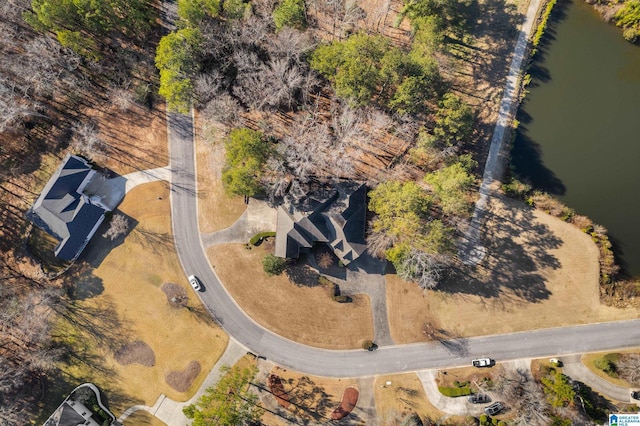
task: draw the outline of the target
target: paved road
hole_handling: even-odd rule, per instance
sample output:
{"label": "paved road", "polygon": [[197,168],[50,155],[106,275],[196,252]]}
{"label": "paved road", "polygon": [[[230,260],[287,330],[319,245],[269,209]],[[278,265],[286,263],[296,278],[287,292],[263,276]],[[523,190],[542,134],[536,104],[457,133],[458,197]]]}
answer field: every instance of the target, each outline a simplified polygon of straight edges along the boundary
{"label": "paved road", "polygon": [[417,344],[397,346],[386,346],[372,352],[362,350],[336,351],[315,348],[299,344],[274,334],[258,325],[246,315],[228,294],[208,262],[201,241],[198,229],[195,172],[195,158],[191,117],[169,113],[169,139],[172,182],[171,200],[173,229],[177,251],[186,274],[196,274],[203,281],[205,289],[199,295],[204,303],[219,320],[227,333],[254,353],[266,356],[269,360],[293,369],[315,375],[341,377],[356,377],[418,370],[428,368],[450,367],[468,364],[471,358],[488,354],[499,361],[530,357],[552,356],[619,348],[640,346],[640,320],[549,329],[503,335],[488,336],[433,344]]}

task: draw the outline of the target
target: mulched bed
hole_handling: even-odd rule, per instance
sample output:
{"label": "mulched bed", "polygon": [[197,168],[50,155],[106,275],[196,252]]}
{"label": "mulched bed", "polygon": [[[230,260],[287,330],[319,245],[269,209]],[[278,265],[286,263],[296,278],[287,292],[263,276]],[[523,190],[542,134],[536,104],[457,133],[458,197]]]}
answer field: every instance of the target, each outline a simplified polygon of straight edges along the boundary
{"label": "mulched bed", "polygon": [[130,343],[120,348],[114,355],[116,361],[122,365],[127,365],[135,363],[149,367],[155,366],[155,354],[151,347],[143,341],[138,340]]}
{"label": "mulched bed", "polygon": [[282,380],[279,376],[272,374],[269,377],[269,387],[272,394],[276,397],[278,404],[282,407],[286,409],[290,406],[289,395],[285,392]]}
{"label": "mulched bed", "polygon": [[182,392],[186,392],[191,386],[193,382],[198,375],[201,371],[201,365],[196,361],[191,361],[184,370],[180,371],[173,371],[168,373],[165,378],[166,383],[170,386],[177,391]]}
{"label": "mulched bed", "polygon": [[170,306],[173,308],[180,308],[185,306],[188,298],[188,295],[185,289],[181,286],[177,284],[173,283],[165,283],[161,285],[161,289],[164,293]]}
{"label": "mulched bed", "polygon": [[348,387],[344,392],[342,398],[341,405],[332,412],[331,417],[332,420],[339,420],[343,418],[349,414],[355,407],[358,400],[359,395],[359,391],[352,387]]}

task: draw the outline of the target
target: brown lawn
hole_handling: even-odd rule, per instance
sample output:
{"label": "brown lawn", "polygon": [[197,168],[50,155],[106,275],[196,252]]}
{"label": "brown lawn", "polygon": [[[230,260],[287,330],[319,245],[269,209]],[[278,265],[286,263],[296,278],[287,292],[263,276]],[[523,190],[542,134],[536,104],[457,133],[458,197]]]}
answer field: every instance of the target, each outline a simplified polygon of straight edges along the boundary
{"label": "brown lawn", "polygon": [[167,128],[164,102],[157,102],[151,110],[145,106],[134,103],[128,111],[121,111],[110,104],[106,103],[95,106],[90,110],[85,111],[87,118],[98,121],[99,137],[105,141],[107,155],[94,158],[99,165],[107,167],[120,174],[166,166],[168,162]]}
{"label": "brown lawn", "polygon": [[[390,426],[399,424],[399,421],[414,413],[418,414],[423,419],[427,418],[435,421],[442,419],[447,418],[450,424],[459,424],[464,418],[457,416],[449,416],[439,410],[429,402],[419,379],[416,374],[411,373],[409,374],[403,374],[380,376],[377,377],[374,383],[374,392],[377,416],[382,426]],[[386,381],[391,381],[391,385],[387,386]]]}
{"label": "brown lawn", "polygon": [[634,387],[632,384],[625,380],[620,378],[615,378],[610,376],[603,371],[596,367],[594,364],[596,360],[610,353],[619,353],[621,354],[638,353],[638,350],[630,349],[626,350],[622,350],[603,352],[595,353],[591,353],[583,355],[581,359],[582,363],[588,368],[595,374],[611,383],[625,388],[629,388]]}
{"label": "brown lawn", "polygon": [[145,411],[140,410],[135,412],[124,421],[123,426],[168,426],[156,417]]}
{"label": "brown lawn", "polygon": [[241,244],[221,244],[209,248],[207,252],[217,274],[231,295],[247,314],[257,322],[273,332],[295,341],[313,346],[332,349],[349,349],[360,348],[363,340],[373,338],[373,326],[369,298],[365,295],[354,295],[352,303],[337,303],[329,297],[326,289],[320,286],[311,287],[297,286],[291,283],[286,275],[268,277],[263,271],[261,262],[266,253],[264,245],[248,250]]}
{"label": "brown lawn", "polygon": [[504,333],[549,327],[636,318],[636,309],[619,309],[602,305],[599,299],[598,270],[598,250],[589,237],[573,226],[542,212],[531,209],[518,201],[494,198],[485,229],[485,243],[489,254],[478,267],[461,269],[440,286],[440,290],[424,292],[414,284],[402,282],[396,275],[387,275],[387,289],[388,311],[392,336],[398,344],[425,341],[422,331],[425,323],[431,323],[451,336],[471,336]]}
{"label": "brown lawn", "polygon": [[233,224],[240,216],[246,208],[242,197],[238,196],[232,197],[226,195],[221,180],[222,169],[225,159],[225,152],[223,142],[224,132],[221,130],[214,135],[210,135],[205,139],[196,115],[196,143],[197,171],[199,227],[201,232],[207,233],[226,228]]}
{"label": "brown lawn", "polygon": [[[175,252],[171,232],[168,190],[164,183],[158,182],[143,185],[131,191],[120,207],[121,211],[137,222],[122,244],[110,249],[104,238],[95,238],[87,248],[86,260],[98,266],[75,277],[78,286],[76,308],[69,321],[59,323],[66,341],[73,345],[79,361],[65,367],[65,371],[79,380],[91,381],[102,387],[110,398],[112,409],[121,410],[135,404],[153,405],[161,392],[178,401],[184,401],[192,395],[225,349],[228,339],[224,332],[198,310],[201,305],[187,282]],[[141,341],[153,351],[155,362],[153,366],[146,366],[136,363],[124,365],[114,360],[115,351],[134,341]],[[165,378],[170,372],[183,371],[193,362],[199,363],[201,371],[184,392],[176,391],[167,384]],[[178,283],[190,297],[187,304],[192,309],[171,307],[161,287],[164,282]]]}
{"label": "brown lawn", "polygon": [[475,367],[465,367],[439,370],[436,380],[437,386],[448,387],[455,387],[457,382],[468,382],[472,383],[476,382],[480,382],[485,378],[489,378],[500,369],[500,366],[494,366],[492,367],[479,369]]}

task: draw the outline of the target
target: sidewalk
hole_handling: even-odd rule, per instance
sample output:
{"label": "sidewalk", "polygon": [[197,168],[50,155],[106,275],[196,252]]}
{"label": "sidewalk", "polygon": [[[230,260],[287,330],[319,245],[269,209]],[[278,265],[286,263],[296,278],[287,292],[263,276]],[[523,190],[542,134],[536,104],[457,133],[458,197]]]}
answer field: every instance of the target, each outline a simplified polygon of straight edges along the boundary
{"label": "sidewalk", "polygon": [[183,402],[177,402],[161,394],[154,405],[151,407],[144,405],[138,405],[128,408],[118,419],[118,423],[122,424],[126,418],[136,411],[141,410],[147,411],[170,426],[185,426],[189,424],[189,419],[183,414],[182,409],[187,405],[194,403],[204,392],[207,388],[216,384],[219,380],[221,376],[220,368],[224,365],[232,366],[247,353],[247,349],[231,338],[227,347],[222,356],[214,366],[194,396],[187,401]]}
{"label": "sidewalk", "polygon": [[530,35],[542,0],[531,0],[517,40],[499,108],[498,118],[494,130],[479,192],[480,196],[476,203],[471,222],[465,237],[465,242],[458,253],[462,261],[467,264],[477,264],[484,258],[486,248],[480,245],[480,237],[486,211],[488,207],[490,196],[500,182],[505,164],[507,153],[504,146],[505,133],[509,125],[517,103],[518,86]]}

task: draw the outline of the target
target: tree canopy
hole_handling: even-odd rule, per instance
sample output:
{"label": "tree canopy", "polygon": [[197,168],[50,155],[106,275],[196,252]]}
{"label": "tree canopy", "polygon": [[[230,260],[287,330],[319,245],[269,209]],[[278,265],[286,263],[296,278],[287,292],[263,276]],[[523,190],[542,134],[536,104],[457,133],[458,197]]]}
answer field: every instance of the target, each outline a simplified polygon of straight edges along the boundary
{"label": "tree canopy", "polygon": [[430,186],[442,210],[444,215],[467,215],[472,205],[468,198],[466,193],[474,182],[474,177],[469,173],[467,168],[460,162],[455,163],[425,176],[425,180]]}
{"label": "tree canopy", "polygon": [[439,107],[436,113],[436,124],[434,128],[433,133],[444,146],[455,146],[469,139],[473,131],[474,119],[473,113],[470,107],[458,96],[452,93],[446,93],[442,98],[439,104]]}
{"label": "tree canopy", "polygon": [[264,166],[272,151],[270,143],[264,139],[262,133],[246,128],[239,128],[231,131],[225,141],[226,153],[226,163],[222,175],[222,180],[227,192],[236,195],[254,196],[262,191],[262,186],[260,180]]}
{"label": "tree canopy", "polygon": [[169,109],[185,113],[189,110],[193,93],[192,77],[199,68],[198,55],[201,43],[201,36],[199,30],[195,28],[183,28],[168,34],[161,39],[156,50],[155,63],[160,72],[160,83],[159,94],[166,98]]}
{"label": "tree canopy", "polygon": [[640,39],[640,0],[627,0],[614,17],[616,24],[624,29],[623,34],[626,40],[635,43]]}
{"label": "tree canopy", "polygon": [[220,0],[178,0],[177,6],[178,16],[185,22],[187,26],[195,27],[201,23],[201,21],[207,17],[214,17],[218,16],[220,9]]}
{"label": "tree canopy", "polygon": [[99,58],[98,51],[99,44],[112,32],[117,32],[130,36],[141,35],[149,30],[155,17],[153,8],[147,0],[31,0],[31,11],[25,13],[24,19],[36,29],[54,32],[62,45],[89,59],[95,60]]}
{"label": "tree canopy", "polygon": [[310,66],[334,83],[336,93],[354,106],[361,106],[369,104],[377,97],[383,105],[403,113],[415,113],[423,106],[424,100],[434,93],[435,85],[439,78],[437,67],[434,62],[413,60],[412,56],[391,45],[390,41],[383,36],[358,33],[343,41],[337,41],[318,47],[310,57]]}
{"label": "tree canopy", "polygon": [[307,23],[306,20],[305,0],[284,0],[274,9],[273,16],[274,22],[277,30],[279,30],[286,26],[287,27],[295,28],[300,30],[306,28]]}
{"label": "tree canopy", "polygon": [[193,404],[186,406],[183,411],[187,418],[192,419],[192,426],[234,426],[246,424],[259,419],[262,411],[257,404],[258,396],[249,390],[250,382],[255,378],[256,367],[241,369],[237,367],[231,368],[225,365],[220,369],[224,374],[216,385],[206,389],[204,394]]}

